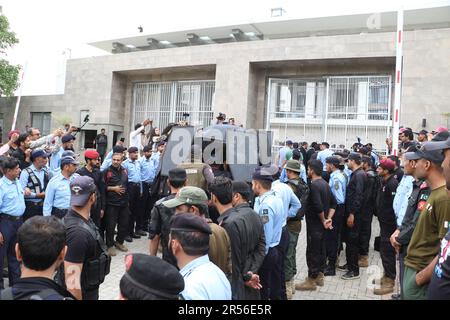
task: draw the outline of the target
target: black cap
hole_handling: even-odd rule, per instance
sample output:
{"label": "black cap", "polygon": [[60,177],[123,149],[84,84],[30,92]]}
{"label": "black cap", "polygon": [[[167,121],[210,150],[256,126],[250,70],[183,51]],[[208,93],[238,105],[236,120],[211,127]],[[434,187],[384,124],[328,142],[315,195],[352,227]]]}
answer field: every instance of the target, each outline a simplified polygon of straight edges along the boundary
{"label": "black cap", "polygon": [[450,138],[445,141],[430,141],[427,145],[427,146],[430,151],[437,150],[443,150],[450,149]]}
{"label": "black cap", "polygon": [[46,151],[40,150],[34,150],[31,154],[30,160],[33,161],[37,158],[39,157],[48,158],[51,154],[44,152]]}
{"label": "black cap", "polygon": [[125,147],[118,145],[117,145],[113,147],[113,153],[123,153],[126,149]]}
{"label": "black cap", "polygon": [[430,161],[438,165],[441,165],[444,160],[444,155],[443,155],[441,150],[436,150],[438,149],[433,148],[433,142],[427,142],[423,144],[421,148],[414,152],[408,152],[404,154],[404,155],[407,160],[412,160],[425,159]]}
{"label": "black cap", "polygon": [[152,150],[151,146],[147,145],[145,147],[144,145],[143,152],[153,151]]}
{"label": "black cap", "polygon": [[325,162],[333,165],[337,167],[338,165],[339,167],[340,161],[337,157],[327,157],[325,161]]}
{"label": "black cap", "polygon": [[62,143],[66,143],[76,139],[73,135],[69,134],[65,134],[67,135],[62,136],[61,141]]}
{"label": "black cap", "polygon": [[128,153],[133,153],[138,152],[138,148],[136,147],[131,147],[128,149]]}
{"label": "black cap", "polygon": [[348,155],[347,160],[355,160],[359,161],[357,160],[361,161],[361,159],[362,159],[360,154],[358,153],[352,152]]}
{"label": "black cap", "polygon": [[187,177],[186,170],[182,168],[174,168],[170,170],[169,171],[169,181],[186,181]]}
{"label": "black cap", "polygon": [[428,131],[426,130],[422,130],[417,134],[421,134],[426,135],[428,134]]}
{"label": "black cap", "polygon": [[431,141],[445,141],[450,137],[450,133],[447,131],[442,131],[435,134]]}
{"label": "black cap", "polygon": [[70,183],[71,197],[70,202],[71,206],[76,206],[83,207],[87,202],[92,193],[95,193],[96,189],[96,186],[94,181],[91,177],[87,176],[76,176]]}
{"label": "black cap", "polygon": [[172,219],[171,230],[180,231],[195,232],[199,232],[208,234],[212,234],[212,230],[204,218],[195,215],[190,213],[179,213],[174,215]]}
{"label": "black cap", "polygon": [[[121,285],[136,287],[147,293],[149,293],[160,299],[168,299],[177,300],[179,295],[184,289],[184,279],[177,269],[172,265],[158,257],[137,253],[126,255],[125,259],[126,271],[121,280],[120,281]],[[124,298],[131,300],[141,299],[138,297],[134,297],[129,295]]]}

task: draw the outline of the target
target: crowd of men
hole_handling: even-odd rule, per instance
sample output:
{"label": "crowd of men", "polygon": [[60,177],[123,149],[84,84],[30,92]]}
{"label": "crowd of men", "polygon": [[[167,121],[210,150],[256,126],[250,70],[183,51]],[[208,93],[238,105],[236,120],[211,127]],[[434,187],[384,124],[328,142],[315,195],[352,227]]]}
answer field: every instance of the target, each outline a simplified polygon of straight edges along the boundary
{"label": "crowd of men", "polygon": [[[268,166],[259,166],[252,174],[251,184],[234,177],[221,166],[209,165],[194,157],[194,145],[190,161],[169,170],[167,179],[161,179],[161,168],[168,129],[153,139],[145,139],[153,122],[147,119],[132,130],[127,149],[123,138],[107,154],[105,129],[96,138],[96,150],[88,149],[80,158],[73,149],[77,128],[60,129],[42,138],[38,129],[32,127],[26,132],[10,131],[8,143],[0,148],[0,270],[7,266],[9,288],[5,289],[3,277],[0,282],[1,299],[32,299],[49,300],[76,299],[95,300],[99,298],[99,288],[109,273],[111,261],[118,251],[129,252],[126,243],[149,236],[149,254],[126,254],[126,271],[120,282],[121,299],[246,300],[250,299],[281,300],[291,299],[296,291],[312,291],[339,272],[342,280],[351,281],[360,278],[360,269],[369,267],[369,253],[373,216],[377,217],[381,229],[374,248],[380,252],[384,274],[376,283],[374,295],[392,294],[398,278],[402,294],[394,299],[450,299],[449,223],[450,219],[450,141],[448,129],[441,127],[431,133],[420,132],[417,142],[410,128],[400,129],[400,156],[384,156],[376,153],[371,144],[356,143],[351,150],[333,151],[328,143],[294,143],[288,140],[280,150],[276,162]],[[307,278],[296,284],[298,238],[306,222],[306,244]],[[224,124],[225,114],[218,114],[217,124]],[[339,258],[344,249],[345,263]],[[401,266],[397,275],[396,262]]]}

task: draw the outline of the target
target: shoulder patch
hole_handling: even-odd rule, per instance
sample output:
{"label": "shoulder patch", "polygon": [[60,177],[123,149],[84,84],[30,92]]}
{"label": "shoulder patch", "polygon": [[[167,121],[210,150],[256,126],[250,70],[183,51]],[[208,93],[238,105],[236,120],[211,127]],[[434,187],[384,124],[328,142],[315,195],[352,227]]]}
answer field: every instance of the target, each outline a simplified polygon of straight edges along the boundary
{"label": "shoulder patch", "polygon": [[269,214],[268,209],[263,209],[262,211],[262,215],[260,216],[261,220],[262,223],[264,224],[268,222],[269,220]]}
{"label": "shoulder patch", "polygon": [[426,202],[427,201],[422,200],[420,201],[419,201],[417,206],[417,210],[422,211],[424,209]]}

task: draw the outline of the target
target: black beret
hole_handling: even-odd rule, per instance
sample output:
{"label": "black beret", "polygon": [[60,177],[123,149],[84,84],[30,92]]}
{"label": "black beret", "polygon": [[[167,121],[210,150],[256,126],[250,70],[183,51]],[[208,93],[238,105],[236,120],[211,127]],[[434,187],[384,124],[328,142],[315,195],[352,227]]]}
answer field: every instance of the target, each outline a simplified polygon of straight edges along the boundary
{"label": "black beret", "polygon": [[348,158],[346,159],[351,160],[357,160],[361,161],[361,159],[362,159],[360,154],[359,153],[351,152],[348,156]]}
{"label": "black beret", "polygon": [[212,230],[204,218],[195,215],[190,213],[179,213],[174,215],[172,219],[171,230],[180,231],[196,232],[200,232],[208,234],[212,234]]}
{"label": "black beret", "polygon": [[327,157],[325,160],[326,163],[332,164],[336,166],[336,167],[339,166],[340,162],[340,160],[336,157]]}
{"label": "black beret", "polygon": [[144,145],[143,152],[153,151],[152,150],[151,146],[147,145],[145,147]]}
{"label": "black beret", "polygon": [[122,146],[118,145],[117,145],[113,147],[113,153],[122,153],[127,149]]}
{"label": "black beret", "polygon": [[129,153],[133,153],[138,152],[138,148],[136,147],[129,147],[128,152]]}
{"label": "black beret", "polygon": [[[157,297],[163,299],[178,299],[178,295],[184,290],[184,279],[177,269],[172,265],[158,257],[138,253],[130,254],[125,257],[126,271],[121,280],[131,286],[136,287]],[[134,297],[125,297],[131,300],[138,299]]]}

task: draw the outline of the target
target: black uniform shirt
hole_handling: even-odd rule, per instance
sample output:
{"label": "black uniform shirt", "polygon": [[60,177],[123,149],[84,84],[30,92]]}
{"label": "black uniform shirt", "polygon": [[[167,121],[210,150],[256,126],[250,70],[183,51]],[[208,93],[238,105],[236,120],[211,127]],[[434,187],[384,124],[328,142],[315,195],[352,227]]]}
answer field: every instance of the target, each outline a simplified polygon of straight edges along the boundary
{"label": "black uniform shirt", "polygon": [[358,169],[352,172],[351,176],[346,192],[346,201],[345,199],[346,207],[346,214],[353,214],[357,216],[363,213],[362,212],[364,201],[364,194],[366,190],[367,182],[367,176],[362,168],[358,168]]}
{"label": "black uniform shirt", "polygon": [[430,284],[428,290],[428,294],[427,298],[430,300],[450,300],[450,235],[450,228],[449,231],[446,235],[441,242],[441,247],[439,255],[439,259],[435,267]]}
{"label": "black uniform shirt", "polygon": [[[66,236],[67,252],[65,258],[65,260],[71,263],[83,263],[91,259],[95,259],[96,258],[97,241],[92,236],[90,232],[84,228],[80,226],[73,226],[75,227],[66,228]],[[85,220],[82,216],[70,209],[64,219],[65,221],[65,225],[72,224],[76,224],[76,219],[80,219],[92,226],[93,222],[88,220]]]}
{"label": "black uniform shirt", "polygon": [[321,224],[319,214],[324,211],[324,216],[327,217],[329,208],[336,209],[337,202],[334,196],[331,192],[329,185],[326,181],[321,179],[311,181],[310,186],[310,192],[308,204],[308,208],[306,212],[306,218],[308,222],[313,222]]}
{"label": "black uniform shirt", "polygon": [[94,168],[92,172],[90,171],[85,167],[79,169],[76,173],[77,173],[82,176],[88,176],[92,178],[97,188],[97,204],[99,204],[101,209],[105,210],[105,203],[106,205],[105,196],[106,198],[105,189],[105,183],[103,178],[103,174],[98,168]]}
{"label": "black uniform shirt", "polygon": [[[59,285],[54,281],[50,279],[42,277],[30,277],[26,278],[21,278],[16,281],[13,286],[12,289],[14,300],[29,300],[33,296],[39,296],[39,298],[46,300],[62,300],[65,298],[69,298],[75,300],[71,293]],[[46,296],[41,295],[46,290],[52,290],[53,292]]]}
{"label": "black uniform shirt", "polygon": [[396,216],[393,207],[393,202],[396,192],[398,186],[398,182],[394,175],[391,175],[385,182],[384,178],[381,182],[380,188],[378,194],[377,204],[377,208],[378,218],[380,222],[388,224],[392,224],[396,225]]}
{"label": "black uniform shirt", "polygon": [[125,188],[125,193],[121,195],[115,192],[111,191],[106,191],[106,200],[106,205],[118,206],[123,207],[128,205],[129,200],[127,187],[128,185],[128,175],[126,170],[121,165],[118,169],[111,165],[108,169],[105,170],[104,176],[105,186],[106,190],[110,186],[121,186]]}

